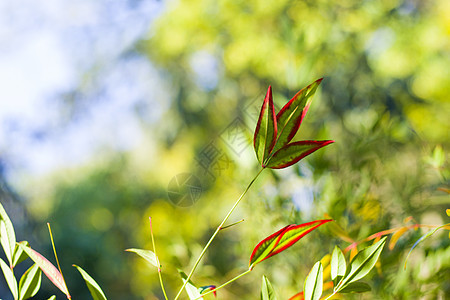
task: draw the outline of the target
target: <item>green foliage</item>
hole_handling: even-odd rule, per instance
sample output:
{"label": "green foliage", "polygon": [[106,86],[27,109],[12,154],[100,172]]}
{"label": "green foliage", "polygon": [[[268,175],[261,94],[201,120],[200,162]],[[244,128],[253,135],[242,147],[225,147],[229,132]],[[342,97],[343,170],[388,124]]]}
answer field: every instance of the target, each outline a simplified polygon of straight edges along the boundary
{"label": "green foliage", "polygon": [[261,300],[276,300],[278,299],[274,290],[268,278],[267,278],[264,274],[262,278],[261,295]]}

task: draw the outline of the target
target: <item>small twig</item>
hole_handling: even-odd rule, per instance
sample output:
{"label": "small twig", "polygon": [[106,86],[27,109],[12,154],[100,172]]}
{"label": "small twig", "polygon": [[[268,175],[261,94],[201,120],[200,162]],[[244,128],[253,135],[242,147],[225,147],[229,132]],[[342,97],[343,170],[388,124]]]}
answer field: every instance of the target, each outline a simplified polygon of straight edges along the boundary
{"label": "small twig", "polygon": [[242,220],[232,223],[232,224],[221,227],[221,230],[226,229],[233,226],[238,224],[244,221],[244,219],[240,219]]}
{"label": "small twig", "polygon": [[[54,253],[58,268],[63,280],[65,286],[67,291],[68,291],[68,288],[64,277],[61,269],[57,254],[53,237],[51,227],[49,222],[47,222],[47,224],[50,236],[53,249]],[[71,299],[71,297],[69,293],[67,295],[68,300],[69,299]]]}

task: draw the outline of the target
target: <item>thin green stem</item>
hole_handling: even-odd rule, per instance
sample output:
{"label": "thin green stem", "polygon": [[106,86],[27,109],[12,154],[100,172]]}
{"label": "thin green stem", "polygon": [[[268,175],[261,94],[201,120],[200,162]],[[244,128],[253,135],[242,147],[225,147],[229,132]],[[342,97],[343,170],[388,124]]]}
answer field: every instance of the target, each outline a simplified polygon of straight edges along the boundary
{"label": "thin green stem", "polygon": [[244,219],[241,219],[241,220],[228,225],[222,227],[221,230],[226,229],[233,226],[238,224],[244,221]]}
{"label": "thin green stem", "polygon": [[[64,277],[61,269],[60,264],[58,259],[57,254],[53,237],[51,228],[50,223],[47,222],[47,224],[52,245],[54,253],[58,268],[62,278],[67,291],[68,291],[68,288]],[[69,291],[66,296],[67,296],[68,299],[72,299],[71,298]]]}
{"label": "thin green stem", "polygon": [[223,220],[217,228],[205,246],[194,264],[194,265],[188,276],[184,282],[182,286],[178,292],[174,300],[177,300],[181,294],[186,285],[189,281],[204,255],[212,242],[230,216],[246,193],[247,193],[249,189],[264,169],[263,167],[252,180],[248,185],[244,191],[237,200],[232,207]]}
{"label": "thin green stem", "polygon": [[201,294],[201,297],[196,298],[195,300],[202,298],[204,296],[214,292],[224,287],[250,272],[251,272],[251,269],[248,269],[248,270],[240,274],[232,279],[221,285],[220,286],[213,289],[205,293]]}
{"label": "thin green stem", "polygon": [[153,251],[154,251],[158,266],[158,274],[160,283],[165,299],[168,300],[168,299],[164,286],[162,278],[161,269],[161,265],[159,261],[159,259],[157,255],[156,250],[154,238],[152,227],[152,222],[151,217],[149,217],[151,233],[152,244],[153,246]]}

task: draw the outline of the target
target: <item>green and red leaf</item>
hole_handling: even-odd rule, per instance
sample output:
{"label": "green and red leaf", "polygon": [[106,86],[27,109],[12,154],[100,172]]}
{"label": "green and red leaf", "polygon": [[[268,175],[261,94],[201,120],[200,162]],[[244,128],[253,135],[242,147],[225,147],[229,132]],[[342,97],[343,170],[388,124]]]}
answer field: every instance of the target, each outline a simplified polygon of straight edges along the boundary
{"label": "green and red leaf", "polygon": [[309,108],[313,95],[323,79],[322,77],[297,93],[280,111],[276,116],[276,120],[279,128],[277,140],[275,145],[273,151],[280,149],[290,142],[297,132]]}
{"label": "green and red leaf", "polygon": [[261,241],[254,249],[251,255],[250,259],[249,268],[251,269],[258,263],[285,250],[290,247],[307,234],[322,225],[333,220],[329,219],[326,219],[324,220],[318,220],[298,225],[294,224],[289,225],[283,228]]}
{"label": "green and red leaf", "polygon": [[269,86],[267,93],[263,102],[254,135],[254,147],[256,155],[262,165],[271,152],[275,144],[276,139],[277,135],[277,125],[274,106],[273,102],[271,86]]}
{"label": "green and red leaf", "polygon": [[54,265],[43,256],[39,253],[31,248],[24,245],[20,243],[16,244],[33,260],[50,280],[52,283],[66,295],[68,299],[70,299],[70,295],[62,275]]}
{"label": "green and red leaf", "polygon": [[285,168],[294,164],[301,160],[303,158],[311,154],[321,148],[334,142],[333,140],[325,140],[323,141],[300,141],[291,143],[286,145],[275,153],[268,162],[266,166],[273,169],[278,169]]}

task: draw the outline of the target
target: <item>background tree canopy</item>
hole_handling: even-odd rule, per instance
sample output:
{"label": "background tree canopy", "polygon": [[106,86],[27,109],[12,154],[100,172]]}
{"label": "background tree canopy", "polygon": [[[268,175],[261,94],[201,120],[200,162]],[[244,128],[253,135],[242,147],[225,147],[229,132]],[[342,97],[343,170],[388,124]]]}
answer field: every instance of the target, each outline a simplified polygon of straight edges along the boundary
{"label": "background tree canopy", "polygon": [[[36,225],[33,233],[50,255],[45,220],[52,223],[59,253],[74,298],[87,299],[88,292],[75,270],[69,270],[72,263],[82,266],[98,281],[110,299],[163,299],[155,271],[123,249],[134,247],[151,249],[148,216],[152,217],[157,246],[169,290],[176,291],[181,284],[176,267],[187,272],[203,246],[228,209],[257,171],[257,163],[251,144],[257,114],[268,86],[273,88],[275,105],[279,108],[299,90],[320,77],[324,78],[297,137],[303,139],[334,139],[336,143],[310,156],[299,164],[282,171],[264,173],[231,219],[246,221],[221,233],[208,252],[193,280],[199,285],[221,284],[247,267],[251,249],[264,237],[289,223],[302,223],[329,214],[355,241],[381,230],[399,226],[410,215],[419,223],[440,224],[448,222],[445,212],[450,202],[449,197],[442,189],[448,189],[448,163],[450,99],[450,1],[355,1],[178,0],[168,1],[145,35],[114,59],[130,62],[128,72],[118,74],[118,79],[138,81],[152,86],[132,108],[132,122],[143,132],[138,143],[126,149],[104,147],[85,164],[62,168],[21,185],[29,212]],[[450,240],[444,235],[437,235],[416,249],[405,272],[402,265],[408,250],[422,233],[414,230],[401,238],[394,249],[383,251],[377,272],[372,273],[373,294],[365,294],[363,299],[435,299],[450,294]],[[349,245],[324,227],[300,243],[219,293],[221,299],[253,299],[259,294],[261,274],[267,274],[283,300],[302,290],[303,281],[314,262],[333,250],[335,243],[344,248]],[[96,103],[85,99],[108,98],[111,87],[99,88],[93,77],[110,75],[107,70],[99,75],[94,68],[85,74],[78,87],[60,96],[60,114],[69,114],[72,122]],[[168,195],[175,188],[169,184],[176,175],[192,174],[199,189],[189,197],[194,203],[181,205]],[[143,77],[134,69],[145,58],[155,70],[150,77]],[[125,99],[133,96],[133,89],[112,90]],[[155,109],[159,111],[159,117],[150,121],[145,117]]]}

